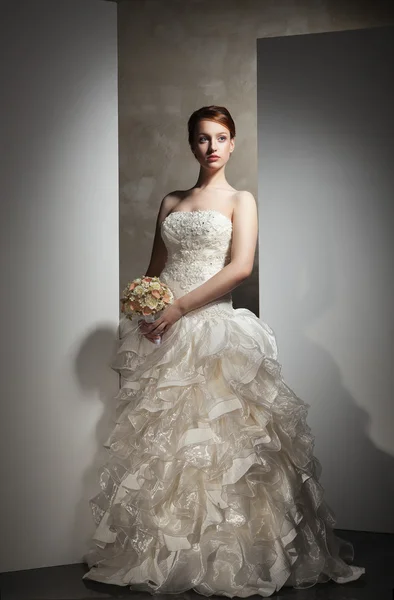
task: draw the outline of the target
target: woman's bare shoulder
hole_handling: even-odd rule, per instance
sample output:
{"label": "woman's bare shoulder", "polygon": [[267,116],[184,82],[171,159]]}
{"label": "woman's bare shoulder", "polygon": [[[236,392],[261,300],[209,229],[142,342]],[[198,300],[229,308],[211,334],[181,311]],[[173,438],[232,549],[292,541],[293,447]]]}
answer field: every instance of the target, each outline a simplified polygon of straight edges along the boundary
{"label": "woman's bare shoulder", "polygon": [[183,200],[190,194],[191,190],[191,189],[187,190],[175,190],[170,192],[163,198],[163,202],[164,202],[169,205],[176,204]]}
{"label": "woman's bare shoulder", "polygon": [[164,196],[161,202],[161,209],[169,211],[170,210],[179,202],[179,191],[172,191]]}
{"label": "woman's bare shoulder", "polygon": [[162,210],[167,214],[173,210],[178,205],[189,197],[191,193],[192,189],[186,190],[175,190],[166,194],[162,201]]}
{"label": "woman's bare shoulder", "polygon": [[249,191],[247,190],[235,190],[237,196],[238,195],[240,197],[245,197],[254,198],[253,194]]}
{"label": "woman's bare shoulder", "polygon": [[256,200],[254,196],[250,191],[246,190],[237,190],[234,196],[235,203],[239,205],[246,204],[255,204]]}
{"label": "woman's bare shoulder", "polygon": [[256,221],[258,217],[257,203],[254,195],[250,192],[246,190],[239,190],[235,196],[233,207],[233,217],[237,219],[245,220],[246,217],[250,217],[250,219]]}
{"label": "woman's bare shoulder", "polygon": [[158,226],[164,220],[169,213],[173,211],[178,204],[186,197],[186,191],[182,190],[175,190],[165,195],[162,200],[160,206],[158,213]]}

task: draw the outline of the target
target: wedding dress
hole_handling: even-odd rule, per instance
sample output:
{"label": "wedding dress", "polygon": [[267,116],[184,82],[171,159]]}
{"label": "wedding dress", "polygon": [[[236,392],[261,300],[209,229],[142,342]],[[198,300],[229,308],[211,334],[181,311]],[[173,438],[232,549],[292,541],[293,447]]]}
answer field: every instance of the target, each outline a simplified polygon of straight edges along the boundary
{"label": "wedding dress", "polygon": [[[319,482],[321,467],[313,454],[314,438],[306,421],[308,406],[283,382],[273,330],[248,309],[233,309],[231,293],[185,315],[165,333],[158,347],[138,332],[138,322],[121,317],[120,340],[112,366],[121,376],[121,388],[116,400],[116,424],[106,443],[109,453],[108,463],[100,470],[100,492],[90,502],[96,527],[92,547],[84,558],[90,569],[83,578],[132,588],[152,594],[185,592],[192,589],[202,595],[247,596],[258,594],[266,598],[285,585],[303,588],[331,579],[341,584],[361,577],[364,568],[349,565],[353,559],[353,545],[334,535],[335,516],[323,499],[323,490]],[[190,212],[174,211],[162,223],[162,236],[168,250],[168,260],[160,277],[178,298],[203,283],[229,263],[233,223],[218,210],[198,210]]]}

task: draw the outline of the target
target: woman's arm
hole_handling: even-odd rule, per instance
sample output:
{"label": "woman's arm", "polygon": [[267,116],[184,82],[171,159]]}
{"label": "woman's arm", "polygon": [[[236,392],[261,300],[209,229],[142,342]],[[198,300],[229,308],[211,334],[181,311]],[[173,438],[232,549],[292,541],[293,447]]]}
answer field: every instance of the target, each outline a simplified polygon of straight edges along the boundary
{"label": "woman's arm", "polygon": [[238,193],[233,212],[233,234],[231,250],[231,262],[211,278],[195,289],[176,300],[175,302],[183,316],[191,311],[219,298],[232,290],[249,277],[252,271],[257,240],[258,224],[256,201],[250,192],[243,191]]}
{"label": "woman's arm", "polygon": [[152,277],[156,276],[159,277],[164,268],[167,258],[167,250],[161,235],[161,223],[172,209],[175,204],[176,204],[177,200],[172,194],[169,194],[163,198],[157,216],[155,233],[151,255],[150,261],[145,276]]}

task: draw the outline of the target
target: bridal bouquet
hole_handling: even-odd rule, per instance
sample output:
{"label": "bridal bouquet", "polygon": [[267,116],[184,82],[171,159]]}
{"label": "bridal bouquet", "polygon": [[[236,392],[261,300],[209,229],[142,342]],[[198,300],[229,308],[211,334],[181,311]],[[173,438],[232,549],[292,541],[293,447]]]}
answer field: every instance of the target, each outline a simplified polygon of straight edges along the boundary
{"label": "bridal bouquet", "polygon": [[[160,281],[159,277],[148,277],[144,277],[135,279],[127,285],[123,292],[123,296],[121,299],[121,311],[130,320],[135,316],[139,316],[143,320],[151,323],[160,317],[163,310],[174,301],[173,293],[167,285]],[[158,345],[161,343],[161,337],[159,334],[153,342]]]}

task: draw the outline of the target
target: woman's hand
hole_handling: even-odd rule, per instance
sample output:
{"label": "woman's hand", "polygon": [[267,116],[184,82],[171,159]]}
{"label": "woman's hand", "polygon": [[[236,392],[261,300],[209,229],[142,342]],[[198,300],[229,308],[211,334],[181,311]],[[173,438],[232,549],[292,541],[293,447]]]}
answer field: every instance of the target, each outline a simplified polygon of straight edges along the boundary
{"label": "woman's hand", "polygon": [[152,323],[148,323],[143,320],[139,321],[140,332],[148,339],[153,342],[154,342],[155,337],[159,336],[168,331],[170,327],[178,321],[183,315],[182,311],[176,301],[167,307],[163,312],[160,318],[159,318]]}

